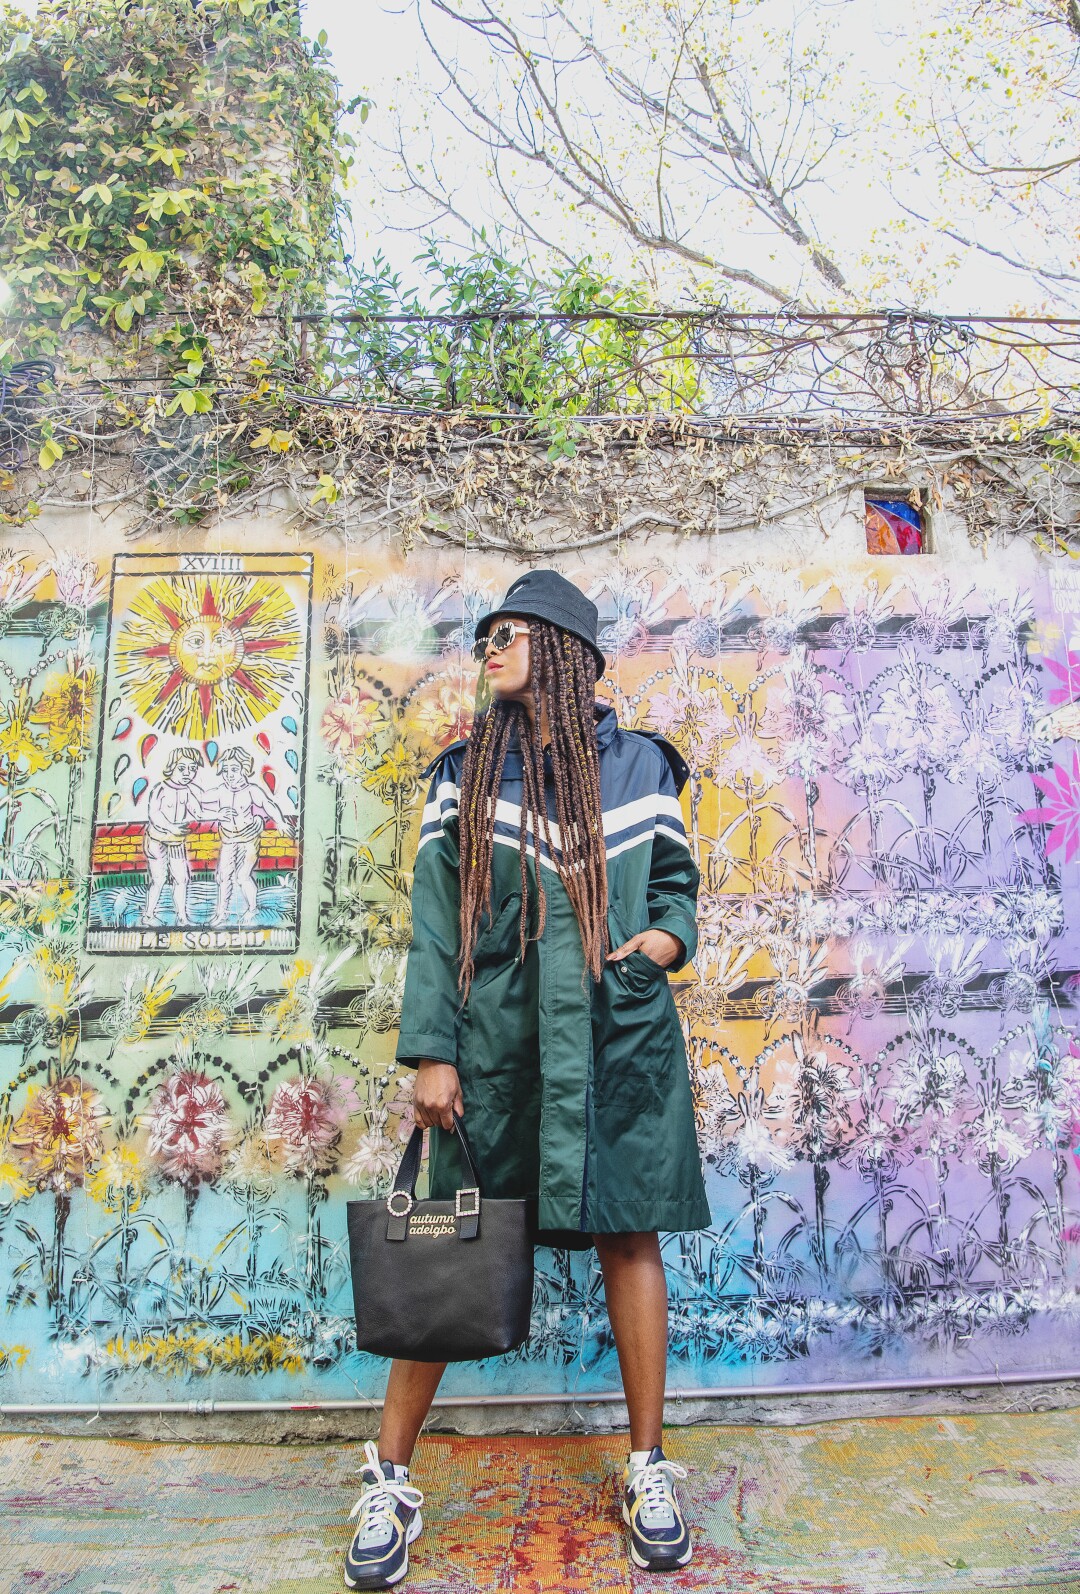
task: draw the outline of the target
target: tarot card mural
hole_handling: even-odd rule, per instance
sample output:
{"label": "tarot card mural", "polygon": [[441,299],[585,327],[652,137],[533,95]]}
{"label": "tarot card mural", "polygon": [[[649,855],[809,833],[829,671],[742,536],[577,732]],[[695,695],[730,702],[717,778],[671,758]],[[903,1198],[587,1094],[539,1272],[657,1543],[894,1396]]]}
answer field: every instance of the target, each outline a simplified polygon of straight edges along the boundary
{"label": "tarot card mural", "polygon": [[307,555],[195,555],[119,555],[114,562],[99,767],[90,865],[91,889],[86,950],[115,953],[295,948],[297,938],[311,563]]}

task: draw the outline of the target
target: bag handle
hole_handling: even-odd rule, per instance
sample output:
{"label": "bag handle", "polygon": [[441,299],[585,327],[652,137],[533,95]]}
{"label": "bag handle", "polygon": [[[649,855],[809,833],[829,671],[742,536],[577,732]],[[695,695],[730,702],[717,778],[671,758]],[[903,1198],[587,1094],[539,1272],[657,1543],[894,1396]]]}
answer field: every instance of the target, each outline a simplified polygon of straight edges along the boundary
{"label": "bag handle", "polygon": [[[402,1240],[406,1238],[409,1215],[414,1205],[416,1184],[419,1175],[424,1131],[423,1126],[415,1125],[398,1168],[393,1187],[386,1202],[389,1215],[387,1240]],[[458,1239],[474,1239],[477,1235],[481,1199],[478,1179],[470,1146],[460,1117],[454,1113],[454,1129],[470,1183],[459,1188],[455,1196],[455,1213],[458,1219]]]}

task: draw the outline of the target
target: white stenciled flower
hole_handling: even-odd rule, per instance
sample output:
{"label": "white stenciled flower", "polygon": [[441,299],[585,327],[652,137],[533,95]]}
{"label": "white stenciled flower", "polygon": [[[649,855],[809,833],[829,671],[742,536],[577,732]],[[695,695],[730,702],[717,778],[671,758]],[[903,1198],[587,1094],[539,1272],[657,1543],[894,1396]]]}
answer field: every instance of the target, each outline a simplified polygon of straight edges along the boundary
{"label": "white stenciled flower", "polygon": [[341,1166],[340,1173],[343,1179],[352,1186],[375,1187],[395,1171],[400,1154],[399,1149],[381,1129],[371,1129],[360,1136],[353,1151]]}
{"label": "white stenciled flower", "polygon": [[59,601],[69,608],[88,609],[103,595],[106,585],[106,576],[99,576],[97,562],[69,554],[58,559],[52,567]]}
{"label": "white stenciled flower", "polygon": [[866,728],[849,744],[837,772],[840,779],[854,786],[873,786],[887,783],[898,778],[900,772],[894,752],[889,751],[882,742],[877,739],[870,728]]}
{"label": "white stenciled flower", "polygon": [[832,626],[832,634],[841,646],[863,653],[873,646],[881,628],[895,613],[895,599],[903,587],[901,581],[892,581],[882,591],[876,578],[866,578],[852,589],[847,597],[847,615]]}
{"label": "white stenciled flower", "polygon": [[10,613],[27,601],[35,589],[52,569],[51,562],[27,567],[24,563],[24,556],[9,549],[0,549],[0,615],[5,611]]}
{"label": "white stenciled flower", "polygon": [[853,1153],[858,1171],[867,1179],[893,1177],[904,1161],[910,1161],[913,1154],[909,1136],[902,1128],[888,1122],[873,1108],[869,1108],[856,1121],[849,1154]]}
{"label": "white stenciled flower", "polygon": [[1013,579],[1011,574],[998,576],[988,571],[980,582],[982,598],[986,609],[984,617],[976,622],[974,629],[981,645],[987,647],[994,645],[1011,648],[1025,625],[1034,620],[1034,607],[1031,593]]}
{"label": "white stenciled flower", "polygon": [[795,646],[784,669],[784,689],[778,700],[771,702],[762,722],[763,733],[775,740],[779,759],[790,773],[809,778],[821,770],[833,768],[840,762],[852,716],[841,693],[826,684],[827,677],[811,661],[804,646]]}
{"label": "white stenciled flower", "polygon": [[752,1166],[765,1174],[788,1168],[792,1165],[792,1158],[789,1152],[773,1138],[765,1122],[759,1117],[747,1118],[732,1140],[739,1158],[746,1166]]}
{"label": "white stenciled flower", "polygon": [[1064,928],[1064,908],[1061,893],[1038,889],[1019,895],[1014,904],[1016,933],[1044,943]]}
{"label": "white stenciled flower", "polygon": [[1049,732],[1042,722],[1045,708],[1039,674],[1026,663],[1010,664],[990,680],[981,696],[988,729],[997,741],[1000,756],[1039,764],[1049,756],[1051,749]]}
{"label": "white stenciled flower", "polygon": [[993,735],[984,717],[979,714],[965,713],[962,717],[963,729],[952,756],[946,765],[946,775],[952,783],[974,782],[983,787],[995,788],[1000,784],[1006,773],[999,756],[997,740]]}
{"label": "white stenciled flower", "polygon": [[986,939],[978,936],[970,945],[960,936],[926,934],[926,943],[933,965],[933,971],[928,977],[920,994],[924,1004],[934,1003],[941,1013],[951,1015],[957,1011],[966,989],[978,975],[982,967],[982,954],[987,944]]}
{"label": "white stenciled flower", "polygon": [[901,649],[901,669],[894,684],[882,690],[879,709],[872,717],[872,723],[884,733],[885,745],[904,768],[925,773],[939,766],[952,752],[961,724],[949,686],[938,677],[925,671],[921,661],[907,649]]}
{"label": "white stenciled flower", "polygon": [[689,676],[685,666],[685,655],[680,654],[676,662],[675,679],[668,691],[654,694],[648,700],[649,721],[661,732],[687,748],[699,762],[714,763],[724,735],[731,723],[722,707],[719,693],[712,687],[702,688]]}
{"label": "white stenciled flower", "polygon": [[860,938],[851,944],[851,956],[855,971],[840,994],[845,1006],[865,1017],[875,1014],[883,1007],[889,986],[901,980],[905,971],[905,957],[912,943],[907,937],[891,947],[878,950],[866,939]]}
{"label": "white stenciled flower", "polygon": [[743,792],[749,787],[763,791],[776,784],[782,778],[782,771],[758,736],[758,719],[754,713],[735,716],[730,724],[735,736],[725,745],[718,762],[716,772],[717,782]]}
{"label": "white stenciled flower", "polygon": [[918,900],[914,926],[929,940],[933,940],[938,956],[952,944],[952,938],[957,937],[962,927],[962,912],[961,901],[955,893],[944,890],[926,893]]}
{"label": "white stenciled flower", "polygon": [[820,615],[823,603],[831,587],[831,581],[823,581],[807,587],[800,570],[769,565],[756,566],[751,573],[765,612],[761,624],[761,632],[770,646],[783,653],[796,644],[801,629]]}
{"label": "white stenciled flower", "polygon": [[651,571],[631,567],[620,562],[602,580],[595,583],[588,589],[588,596],[596,600],[608,593],[615,606],[615,618],[601,625],[600,642],[605,652],[617,656],[632,656],[639,652],[648,639],[649,633],[665,619],[673,596],[680,584],[678,576],[656,587]]}
{"label": "white stenciled flower", "polygon": [[949,639],[951,628],[964,620],[967,614],[967,601],[974,591],[971,586],[959,592],[947,577],[939,577],[924,591],[913,585],[912,598],[917,613],[908,628],[911,634],[922,646],[932,652],[940,652]]}
{"label": "white stenciled flower", "polygon": [[980,1166],[989,1165],[991,1159],[1008,1170],[1029,1155],[1030,1148],[1023,1138],[1009,1122],[999,1108],[988,1103],[980,1116],[970,1128],[970,1135],[978,1150],[978,1159]]}
{"label": "white stenciled flower", "polygon": [[450,592],[441,588],[433,592],[425,591],[413,579],[396,573],[380,584],[379,593],[369,612],[370,618],[384,621],[376,630],[372,639],[373,650],[385,655],[404,657],[413,656],[435,640],[435,628],[450,597]]}
{"label": "white stenciled flower", "polygon": [[896,1103],[898,1121],[929,1115],[946,1116],[955,1110],[966,1081],[965,1068],[958,1052],[943,1053],[936,1049],[926,1049],[916,1046],[909,1054],[898,1061],[891,1083],[886,1092]]}

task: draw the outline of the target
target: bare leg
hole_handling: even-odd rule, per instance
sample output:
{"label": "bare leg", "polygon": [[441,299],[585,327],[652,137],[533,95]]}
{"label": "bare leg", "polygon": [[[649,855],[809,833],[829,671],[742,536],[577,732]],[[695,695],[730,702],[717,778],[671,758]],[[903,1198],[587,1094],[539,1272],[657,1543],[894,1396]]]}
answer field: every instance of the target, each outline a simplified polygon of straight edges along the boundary
{"label": "bare leg", "polygon": [[187,901],[187,892],[190,876],[189,866],[186,858],[182,860],[172,860],[169,864],[176,924],[181,925],[188,924]]}
{"label": "bare leg", "polygon": [[615,1339],[629,1416],[631,1449],[647,1451],[662,1443],[663,1408],[668,1337],[666,1280],[656,1232],[593,1235],[601,1263],[608,1311]]}
{"label": "bare leg", "polygon": [[409,1466],[417,1438],[429,1411],[446,1364],[393,1359],[387,1386],[379,1437],[379,1457],[402,1466]]}
{"label": "bare leg", "polygon": [[214,914],[211,920],[212,925],[219,926],[225,923],[229,916],[234,888],[236,871],[240,858],[240,844],[230,841],[222,841],[220,845],[219,855],[215,873],[217,886],[216,902]]}
{"label": "bare leg", "polygon": [[159,922],[161,899],[168,876],[168,864],[164,846],[149,839],[145,844],[149,882],[146,909],[146,919],[148,923],[155,924]]}
{"label": "bare leg", "polygon": [[257,901],[257,889],[254,877],[254,870],[258,860],[258,840],[244,844],[235,878],[235,882],[239,889],[243,905],[242,923],[253,923],[256,917]]}

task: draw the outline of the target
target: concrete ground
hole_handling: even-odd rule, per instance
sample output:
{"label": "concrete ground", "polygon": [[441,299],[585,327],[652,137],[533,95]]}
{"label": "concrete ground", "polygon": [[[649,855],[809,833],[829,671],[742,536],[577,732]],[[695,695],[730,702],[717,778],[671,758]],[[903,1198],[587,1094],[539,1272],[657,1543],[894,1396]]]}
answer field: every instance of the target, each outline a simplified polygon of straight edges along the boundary
{"label": "concrete ground", "polygon": [[[630,1570],[615,1489],[625,1446],[616,1434],[425,1436],[418,1451],[413,1479],[425,1493],[425,1532],[417,1544],[407,1588],[422,1594],[535,1594],[662,1589],[758,1594],[936,1594],[940,1591],[1080,1589],[1080,1450],[1076,1409],[857,1418],[783,1427],[708,1424],[670,1431],[667,1452],[689,1470],[682,1496],[697,1539],[694,1563],[659,1580]],[[346,1442],[254,1444],[104,1438],[40,1433],[0,1437],[0,1594],[306,1594],[340,1587],[360,1446]]]}

